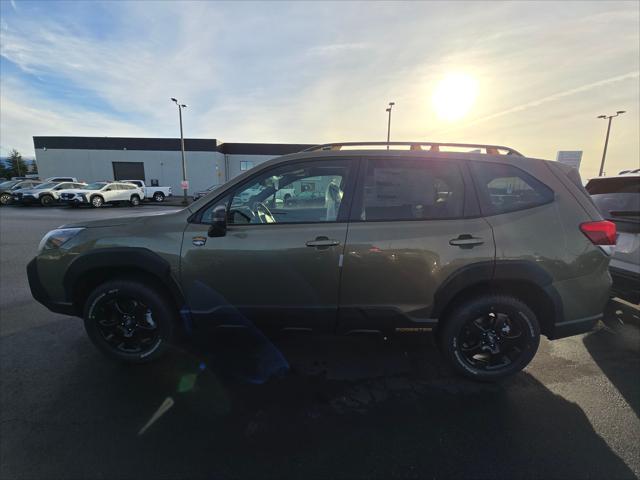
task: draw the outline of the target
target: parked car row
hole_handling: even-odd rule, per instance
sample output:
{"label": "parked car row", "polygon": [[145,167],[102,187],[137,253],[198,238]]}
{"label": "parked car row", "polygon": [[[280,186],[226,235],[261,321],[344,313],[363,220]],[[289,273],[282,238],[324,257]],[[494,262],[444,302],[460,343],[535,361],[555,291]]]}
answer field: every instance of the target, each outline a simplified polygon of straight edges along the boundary
{"label": "parked car row", "polygon": [[139,205],[141,201],[146,199],[159,202],[172,195],[171,187],[148,187],[142,180],[107,181],[88,184],[79,181],[73,177],[52,177],[42,181],[35,179],[16,179],[0,183],[0,205],[6,205],[12,203],[27,205],[32,204],[39,204],[43,206],[49,206],[56,203],[77,206],[85,204],[94,207],[99,207],[108,203],[121,203],[125,202],[133,206]]}

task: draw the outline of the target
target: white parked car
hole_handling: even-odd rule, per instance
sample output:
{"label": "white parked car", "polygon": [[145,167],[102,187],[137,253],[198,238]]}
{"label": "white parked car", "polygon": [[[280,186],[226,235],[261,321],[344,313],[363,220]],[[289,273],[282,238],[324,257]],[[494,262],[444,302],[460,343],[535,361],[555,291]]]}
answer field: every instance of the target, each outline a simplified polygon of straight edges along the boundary
{"label": "white parked car", "polygon": [[152,200],[158,202],[162,202],[167,197],[172,196],[172,191],[171,187],[147,186],[144,181],[140,180],[122,180],[122,182],[132,183],[142,189],[144,193],[144,199]]}
{"label": "white parked car", "polygon": [[72,206],[89,205],[96,208],[102,207],[105,203],[127,203],[131,206],[139,206],[145,193],[138,187],[130,183],[120,182],[94,182],[81,189],[71,189],[60,192],[60,200],[63,202]]}

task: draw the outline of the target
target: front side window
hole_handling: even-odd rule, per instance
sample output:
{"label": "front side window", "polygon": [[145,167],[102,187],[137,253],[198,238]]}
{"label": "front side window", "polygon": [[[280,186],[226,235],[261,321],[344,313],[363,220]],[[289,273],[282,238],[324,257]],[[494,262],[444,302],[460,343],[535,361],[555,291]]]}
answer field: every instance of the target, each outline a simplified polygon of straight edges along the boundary
{"label": "front side window", "polygon": [[100,190],[106,186],[107,184],[104,182],[96,182],[88,184],[86,187],[83,187],[87,190]]}
{"label": "front side window", "polygon": [[478,185],[479,197],[483,214],[492,215],[530,208],[548,203],[554,199],[553,191],[530,175],[516,167],[510,165],[479,162],[472,162],[471,167],[474,177]]}
{"label": "front side window", "polygon": [[366,172],[360,221],[373,221],[429,220],[436,219],[458,218],[463,216],[464,202],[464,184],[459,166],[454,162],[433,161],[422,159],[369,159]]}
{"label": "front side window", "polygon": [[[350,164],[349,160],[332,161],[307,162],[273,168],[239,186],[234,191],[226,202],[229,224],[302,223],[337,222],[340,209],[344,204],[344,195]],[[209,223],[214,208],[220,205],[219,201],[211,204],[206,208],[201,217],[201,223]]]}
{"label": "front side window", "polygon": [[35,186],[35,189],[50,189],[56,186],[58,184],[55,182],[49,182]]}

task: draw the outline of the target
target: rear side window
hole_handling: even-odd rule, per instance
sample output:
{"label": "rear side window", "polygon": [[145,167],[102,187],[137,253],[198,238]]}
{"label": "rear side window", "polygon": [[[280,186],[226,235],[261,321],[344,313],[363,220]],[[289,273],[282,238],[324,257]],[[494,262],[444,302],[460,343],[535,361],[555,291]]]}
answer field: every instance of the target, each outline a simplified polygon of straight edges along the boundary
{"label": "rear side window", "polygon": [[554,195],[551,189],[520,169],[510,165],[478,162],[471,162],[471,169],[478,187],[479,198],[483,214],[492,215],[521,210],[538,206],[553,201]]}
{"label": "rear side window", "polygon": [[459,218],[463,216],[464,204],[464,184],[459,166],[456,162],[444,162],[421,159],[370,159],[367,163],[360,220],[371,221],[425,220]]}

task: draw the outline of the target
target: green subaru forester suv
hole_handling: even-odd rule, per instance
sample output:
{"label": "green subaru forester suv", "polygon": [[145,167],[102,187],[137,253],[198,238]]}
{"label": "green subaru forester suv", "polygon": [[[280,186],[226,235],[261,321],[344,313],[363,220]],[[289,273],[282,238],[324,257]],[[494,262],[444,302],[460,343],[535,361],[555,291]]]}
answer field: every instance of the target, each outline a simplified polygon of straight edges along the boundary
{"label": "green subaru forester suv", "polygon": [[479,380],[495,380],[522,370],[535,355],[541,333],[551,339],[587,332],[602,316],[611,283],[608,266],[616,238],[615,224],[604,220],[582,186],[578,172],[558,163],[528,158],[508,147],[415,142],[382,144],[373,142],[325,145],[267,161],[214,190],[181,211],[148,216],[110,219],[65,225],[44,235],[37,255],[27,267],[32,296],[52,311],[82,317],[88,334],[97,347],[111,358],[132,362],[147,362],[162,355],[182,331],[197,337],[200,333],[257,326],[264,331],[298,330],[331,334],[377,333],[386,337],[433,332],[445,357],[460,374]]}

